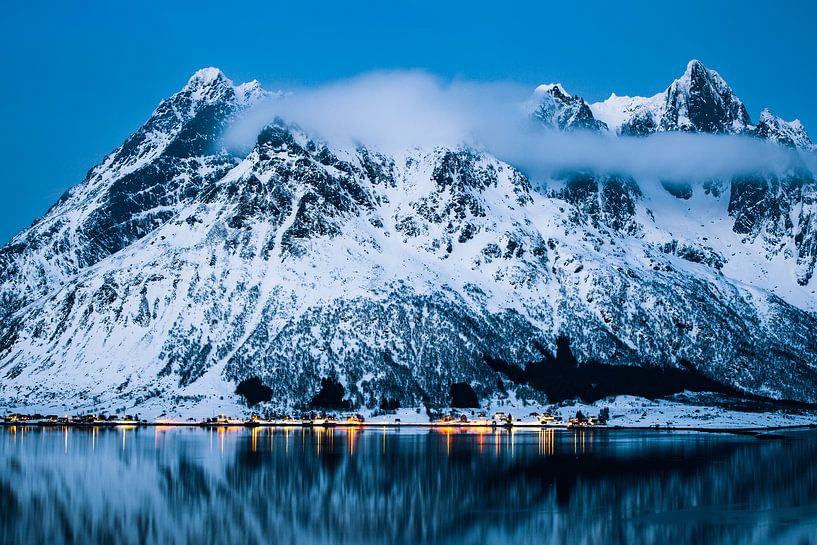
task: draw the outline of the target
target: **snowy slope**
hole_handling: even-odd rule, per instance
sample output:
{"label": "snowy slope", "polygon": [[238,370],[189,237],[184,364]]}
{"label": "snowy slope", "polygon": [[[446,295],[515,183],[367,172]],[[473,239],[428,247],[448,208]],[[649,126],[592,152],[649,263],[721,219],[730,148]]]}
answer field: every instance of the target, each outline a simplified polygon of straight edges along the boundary
{"label": "snowy slope", "polygon": [[190,199],[206,182],[223,176],[239,160],[216,146],[221,131],[231,118],[266,94],[255,81],[235,87],[218,69],[206,68],[195,73],[182,90],[160,104],[146,123],[98,165],[89,171],[84,181],[67,192],[47,213],[0,250],[0,319],[69,281],[78,271],[118,251],[149,233],[174,215],[176,206]]}
{"label": "snowy slope", "polygon": [[[521,366],[556,352],[556,338],[567,338],[578,361],[695,371],[729,388],[770,397],[817,402],[816,181],[808,171],[761,173],[754,179],[671,184],[592,173],[563,174],[533,183],[517,169],[476,148],[419,148],[391,154],[365,147],[332,148],[282,121],[265,127],[249,154],[241,158],[220,148],[219,136],[227,124],[263,92],[256,84],[235,85],[214,68],[197,72],[182,91],[161,104],[148,122],[37,222],[0,251],[3,308],[0,314],[0,399],[6,403],[58,406],[77,402],[175,407],[232,398],[237,382],[256,376],[272,388],[275,406],[304,406],[327,377],[341,382],[352,407],[377,407],[383,399],[397,399],[403,407],[447,405],[451,383],[468,382],[482,399],[490,399],[513,380],[486,364],[486,356]],[[555,85],[539,92],[542,101],[560,100],[554,123],[561,129],[582,118],[586,103]],[[543,395],[520,383],[515,394],[541,400]]]}

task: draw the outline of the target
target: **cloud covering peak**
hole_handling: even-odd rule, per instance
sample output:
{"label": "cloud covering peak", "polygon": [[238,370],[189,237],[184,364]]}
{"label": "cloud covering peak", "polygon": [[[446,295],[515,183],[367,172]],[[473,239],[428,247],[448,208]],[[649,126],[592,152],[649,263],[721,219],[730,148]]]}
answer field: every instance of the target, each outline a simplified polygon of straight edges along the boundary
{"label": "cloud covering peak", "polygon": [[643,137],[618,137],[606,132],[594,133],[583,131],[562,132],[549,129],[534,121],[529,114],[536,105],[537,95],[525,86],[502,82],[445,81],[422,71],[377,72],[319,86],[305,87],[260,102],[228,129],[223,142],[230,149],[245,150],[253,145],[261,129],[276,119],[295,124],[309,134],[335,146],[363,145],[391,153],[415,147],[452,147],[468,146],[486,151],[534,176],[547,177],[570,169],[629,175],[643,179],[684,179],[689,181],[765,172],[784,173],[789,170],[804,167],[814,171],[817,161],[813,153],[795,151],[752,137],[708,134],[664,133]]}

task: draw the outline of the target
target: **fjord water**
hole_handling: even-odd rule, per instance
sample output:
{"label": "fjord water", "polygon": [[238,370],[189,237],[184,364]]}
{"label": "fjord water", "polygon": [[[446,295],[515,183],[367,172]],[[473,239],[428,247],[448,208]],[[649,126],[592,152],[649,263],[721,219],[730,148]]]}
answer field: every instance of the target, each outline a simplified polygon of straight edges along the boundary
{"label": "fjord water", "polygon": [[762,439],[741,435],[687,432],[598,430],[464,431],[453,429],[364,429],[124,427],[116,428],[17,427],[0,428],[0,543],[194,543],[359,544],[660,543],[817,544],[817,431],[792,431]]}

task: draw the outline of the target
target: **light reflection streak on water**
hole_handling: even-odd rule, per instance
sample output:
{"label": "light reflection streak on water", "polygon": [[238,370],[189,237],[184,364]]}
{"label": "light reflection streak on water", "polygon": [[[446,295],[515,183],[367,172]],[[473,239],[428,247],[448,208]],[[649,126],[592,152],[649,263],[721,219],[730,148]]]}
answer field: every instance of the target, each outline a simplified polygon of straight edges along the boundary
{"label": "light reflection streak on water", "polygon": [[354,452],[355,442],[356,437],[359,432],[357,428],[351,428],[347,431],[348,439],[348,450],[349,456],[354,456]]}

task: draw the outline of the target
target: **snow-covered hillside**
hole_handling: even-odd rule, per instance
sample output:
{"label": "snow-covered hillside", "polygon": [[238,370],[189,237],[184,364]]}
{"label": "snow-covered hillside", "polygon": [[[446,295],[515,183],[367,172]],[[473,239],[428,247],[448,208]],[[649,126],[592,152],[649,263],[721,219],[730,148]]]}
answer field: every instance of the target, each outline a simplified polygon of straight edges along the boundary
{"label": "snow-covered hillside", "polygon": [[[226,151],[219,142],[224,128],[266,94],[255,82],[236,86],[215,68],[198,71],[180,92],[161,103],[148,122],[30,227],[0,251],[0,401],[58,407],[80,401],[108,406],[204,404],[233,395],[237,383],[255,376],[271,388],[274,406],[307,406],[327,378],[341,383],[350,407],[375,407],[397,401],[402,407],[448,405],[452,383],[468,382],[482,400],[511,395],[541,400],[546,396],[533,378],[521,380],[516,370],[531,362],[561,360],[558,339],[579,362],[693,373],[729,390],[780,399],[817,402],[817,183],[805,167],[741,178],[670,183],[595,172],[563,172],[535,180],[483,150],[468,147],[407,149],[396,154],[364,146],[332,147],[280,119],[264,128],[247,155]],[[810,142],[801,127],[764,114],[755,129],[742,104],[717,74],[692,61],[683,77],[651,99],[614,98],[591,107],[556,84],[538,88],[530,115],[553,128],[639,134],[659,131],[746,132],[804,150]]]}

